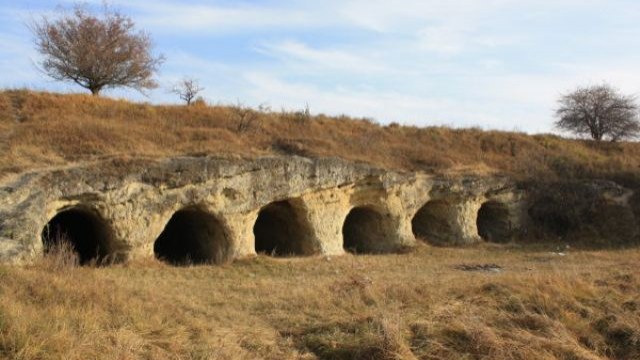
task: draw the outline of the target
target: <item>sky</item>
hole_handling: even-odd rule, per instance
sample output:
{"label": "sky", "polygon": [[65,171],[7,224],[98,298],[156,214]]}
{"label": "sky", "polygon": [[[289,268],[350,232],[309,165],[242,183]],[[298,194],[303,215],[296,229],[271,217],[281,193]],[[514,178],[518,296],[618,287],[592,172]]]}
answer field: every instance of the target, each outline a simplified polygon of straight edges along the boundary
{"label": "sky", "polygon": [[[254,107],[267,106],[276,111],[309,108],[312,114],[345,115],[371,118],[382,124],[396,123],[423,126],[439,125],[540,133],[553,131],[554,111],[559,96],[579,86],[608,83],[627,94],[640,94],[640,1],[634,0],[336,0],[308,1],[296,0],[234,1],[113,0],[108,3],[134,20],[138,29],[148,32],[154,40],[154,53],[167,57],[157,76],[160,87],[144,95],[128,90],[109,90],[106,96],[153,103],[180,103],[179,98],[169,90],[184,77],[194,78],[205,88],[201,95],[212,104],[241,104]],[[72,1],[0,0],[0,87],[83,93],[83,88],[49,79],[36,68],[41,58],[35,50],[27,24],[44,16],[56,16],[56,9],[72,7]],[[99,8],[101,1],[91,0],[87,4]]]}

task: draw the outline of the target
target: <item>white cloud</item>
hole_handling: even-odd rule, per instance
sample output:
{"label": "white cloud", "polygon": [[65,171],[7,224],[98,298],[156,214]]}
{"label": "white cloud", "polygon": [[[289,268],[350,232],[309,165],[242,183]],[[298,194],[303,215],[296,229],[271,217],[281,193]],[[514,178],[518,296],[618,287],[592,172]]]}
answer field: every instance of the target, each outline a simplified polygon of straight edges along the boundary
{"label": "white cloud", "polygon": [[416,21],[434,21],[441,17],[445,11],[443,11],[442,6],[432,1],[421,1],[423,2],[400,0],[392,2],[380,0],[352,0],[346,2],[340,7],[340,11],[343,16],[355,25],[366,29],[383,33],[395,32],[401,27],[410,26],[414,25]]}
{"label": "white cloud", "polygon": [[458,28],[451,26],[432,26],[420,30],[418,34],[418,46],[423,49],[443,55],[454,55],[463,51],[468,43],[467,37],[469,32],[468,29]]}
{"label": "white cloud", "polygon": [[313,48],[301,42],[297,41],[288,40],[273,44],[266,43],[256,48],[261,53],[279,58],[286,62],[293,63],[307,67],[319,68],[325,70],[335,70],[362,73],[381,72],[389,69],[387,67],[374,61],[369,57],[357,54],[353,51],[349,51],[334,49],[323,49]]}
{"label": "white cloud", "polygon": [[217,33],[243,32],[263,28],[300,28],[310,26],[316,23],[313,17],[307,12],[293,9],[277,8],[243,5],[226,6],[208,5],[186,5],[178,3],[160,2],[150,6],[145,2],[141,4],[135,3],[129,6],[134,8],[142,14],[136,18],[141,27],[149,28],[158,33],[169,32],[175,34],[182,32],[202,34]]}

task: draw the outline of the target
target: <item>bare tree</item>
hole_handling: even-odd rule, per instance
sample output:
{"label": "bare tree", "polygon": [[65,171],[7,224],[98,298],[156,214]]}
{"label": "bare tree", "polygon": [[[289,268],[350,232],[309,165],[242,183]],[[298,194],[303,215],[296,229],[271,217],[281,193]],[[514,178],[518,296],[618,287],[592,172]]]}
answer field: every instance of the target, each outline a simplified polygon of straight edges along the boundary
{"label": "bare tree", "polygon": [[198,81],[191,78],[183,78],[172,90],[172,92],[178,95],[181,99],[185,101],[189,106],[199,93],[205,89],[199,86]]}
{"label": "bare tree", "polygon": [[563,95],[558,101],[560,105],[555,114],[558,119],[555,123],[556,127],[580,135],[586,135],[597,141],[608,139],[612,141],[616,141],[626,138],[633,138],[640,134],[640,121],[638,111],[638,106],[635,102],[635,97],[621,94],[609,85],[605,84],[596,86],[580,87],[570,93]]}
{"label": "bare tree", "polygon": [[47,75],[59,81],[71,81],[91,91],[93,95],[98,95],[104,88],[129,87],[142,92],[146,89],[156,88],[158,84],[151,78],[164,60],[163,56],[154,57],[151,53],[152,43],[149,35],[143,31],[135,32],[135,24],[130,18],[104,5],[102,14],[98,16],[91,14],[85,5],[75,5],[71,13],[64,13],[56,19],[45,16],[39,21],[33,23],[30,27],[35,37],[36,50],[45,57],[39,65]]}

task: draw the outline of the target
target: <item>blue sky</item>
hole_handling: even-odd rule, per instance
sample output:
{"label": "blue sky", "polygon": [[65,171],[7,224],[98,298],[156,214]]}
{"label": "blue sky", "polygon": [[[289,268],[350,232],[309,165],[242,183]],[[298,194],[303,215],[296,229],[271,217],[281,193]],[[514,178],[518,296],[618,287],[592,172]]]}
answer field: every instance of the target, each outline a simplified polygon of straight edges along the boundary
{"label": "blue sky", "polygon": [[[417,1],[341,0],[305,1],[297,0],[231,1],[113,0],[111,4],[133,18],[139,28],[148,31],[155,41],[155,50],[168,58],[157,77],[161,86],[144,97],[132,91],[112,90],[105,95],[155,103],[178,103],[178,98],[168,90],[184,76],[196,78],[205,89],[203,96],[212,103],[242,103],[249,106],[268,105],[275,110],[304,108],[308,104],[312,113],[341,114],[373,118],[382,123],[396,122],[421,126],[432,125],[540,132],[553,131],[553,112],[558,96],[580,85],[607,82],[627,93],[640,94],[640,0],[427,0]],[[58,5],[71,6],[69,1],[0,1],[0,87],[29,87],[43,90],[82,92],[75,86],[51,81],[34,68],[39,58],[32,45],[32,37],[25,24],[53,11]]]}

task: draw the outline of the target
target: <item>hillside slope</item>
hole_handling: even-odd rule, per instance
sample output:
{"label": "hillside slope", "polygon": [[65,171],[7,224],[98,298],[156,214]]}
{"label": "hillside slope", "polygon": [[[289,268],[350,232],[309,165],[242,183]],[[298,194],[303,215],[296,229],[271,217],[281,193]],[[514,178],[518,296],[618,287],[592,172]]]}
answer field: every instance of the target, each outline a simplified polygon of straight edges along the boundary
{"label": "hillside slope", "polygon": [[589,141],[570,140],[551,135],[529,135],[517,133],[436,127],[423,128],[393,125],[381,126],[369,120],[343,117],[311,116],[306,111],[292,112],[257,111],[239,106],[165,106],[133,103],[84,95],[66,95],[18,90],[0,92],[0,176],[35,168],[64,165],[70,162],[84,161],[105,157],[157,157],[206,154],[248,157],[278,154],[293,154],[312,157],[336,156],[349,160],[364,161],[377,166],[402,170],[435,172],[450,170],[499,171],[524,180],[539,176],[544,179],[598,177],[620,180],[636,179],[640,165],[640,143],[596,144]]}

